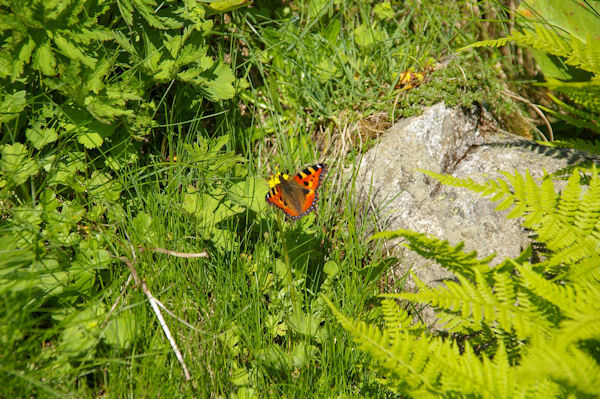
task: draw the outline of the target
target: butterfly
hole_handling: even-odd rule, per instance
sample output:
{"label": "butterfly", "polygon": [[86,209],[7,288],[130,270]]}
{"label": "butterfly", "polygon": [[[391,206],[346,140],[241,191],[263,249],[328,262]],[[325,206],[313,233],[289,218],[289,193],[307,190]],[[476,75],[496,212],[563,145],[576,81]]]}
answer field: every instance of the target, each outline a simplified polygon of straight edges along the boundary
{"label": "butterfly", "polygon": [[320,163],[313,166],[309,166],[294,176],[278,173],[269,181],[270,189],[266,196],[267,203],[275,206],[283,211],[288,218],[295,220],[300,218],[315,209],[318,196],[316,191],[321,182],[321,178],[327,173],[327,164]]}

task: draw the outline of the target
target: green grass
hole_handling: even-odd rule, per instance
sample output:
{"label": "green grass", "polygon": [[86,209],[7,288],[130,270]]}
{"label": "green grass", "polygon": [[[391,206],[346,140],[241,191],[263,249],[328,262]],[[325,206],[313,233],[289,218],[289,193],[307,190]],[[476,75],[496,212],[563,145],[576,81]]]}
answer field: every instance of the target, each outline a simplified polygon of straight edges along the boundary
{"label": "green grass", "polygon": [[[342,132],[358,120],[379,111],[400,118],[443,99],[457,103],[487,100],[480,94],[495,85],[487,68],[467,68],[469,87],[457,83],[462,76],[459,67],[433,73],[434,80],[400,97],[395,87],[401,71],[422,69],[429,58],[437,59],[470,42],[476,29],[459,31],[455,24],[469,19],[461,4],[448,7],[446,2],[434,1],[426,7],[394,9],[391,18],[364,2],[310,2],[296,7],[269,1],[232,12],[229,25],[221,16],[211,43],[218,58],[229,58],[239,80],[239,95],[231,101],[201,103],[191,114],[187,97],[180,92],[167,90],[153,98],[155,111],[165,119],[144,142],[128,139],[140,159],[112,173],[124,191],[112,201],[102,200],[108,211],[95,217],[93,211],[98,204],[79,192],[70,197],[85,207],[75,230],[81,238],[99,243],[100,251],[69,250],[60,245],[39,247],[20,252],[8,237],[38,234],[34,222],[14,221],[10,206],[38,203],[46,182],[33,180],[3,204],[1,233],[4,240],[1,255],[6,266],[22,267],[47,256],[84,256],[88,269],[66,270],[73,278],[51,281],[61,270],[39,268],[34,277],[49,279],[48,285],[63,292],[41,291],[36,284],[18,292],[4,288],[1,295],[0,396],[153,397],[302,397],[389,396],[366,366],[370,359],[354,349],[349,336],[335,320],[320,295],[325,294],[348,315],[377,322],[377,281],[388,265],[380,249],[366,242],[370,233],[351,198],[354,190],[339,178],[345,163],[361,151],[357,131],[345,139]],[[291,172],[318,161],[328,162],[331,169],[320,192],[319,211],[293,224],[282,220],[282,215],[265,204],[266,178],[278,166]],[[139,245],[183,252],[209,252],[210,258],[184,259],[150,252],[136,253],[135,268],[154,296],[192,328],[163,313],[193,378],[188,382],[143,292],[127,282],[130,269],[116,257],[133,257],[131,249]],[[108,149],[84,151],[89,174],[103,170]],[[290,266],[298,308],[294,309],[287,273]],[[71,146],[56,149],[60,155],[70,154]],[[466,65],[473,62],[466,56],[457,62]],[[115,313],[107,313],[120,297]]]}

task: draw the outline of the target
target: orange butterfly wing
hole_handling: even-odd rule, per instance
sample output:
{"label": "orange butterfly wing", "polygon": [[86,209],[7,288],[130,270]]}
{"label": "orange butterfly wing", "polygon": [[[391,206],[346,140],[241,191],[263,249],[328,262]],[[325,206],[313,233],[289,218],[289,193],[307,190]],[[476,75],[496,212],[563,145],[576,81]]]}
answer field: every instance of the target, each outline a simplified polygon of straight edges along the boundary
{"label": "orange butterfly wing", "polygon": [[281,191],[280,185],[277,185],[268,192],[266,196],[266,201],[271,204],[283,210],[286,215],[287,216],[293,219],[297,219],[301,217],[300,212],[299,212],[286,204],[283,199],[282,189]]}
{"label": "orange butterfly wing", "polygon": [[[288,181],[278,184],[270,190],[266,197],[267,202],[283,210],[286,216],[294,220],[300,218],[315,209],[316,203],[318,197],[316,191],[321,182],[321,177],[327,172],[326,164],[318,164],[306,168]],[[292,206],[295,204],[299,206]]]}

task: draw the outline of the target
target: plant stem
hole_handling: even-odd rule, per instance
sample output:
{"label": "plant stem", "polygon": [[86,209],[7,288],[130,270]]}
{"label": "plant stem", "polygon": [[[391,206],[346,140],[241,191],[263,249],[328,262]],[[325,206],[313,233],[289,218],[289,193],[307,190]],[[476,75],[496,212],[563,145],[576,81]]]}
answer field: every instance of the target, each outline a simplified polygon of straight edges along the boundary
{"label": "plant stem", "polygon": [[292,272],[292,268],[287,247],[285,231],[285,224],[282,220],[282,218],[279,214],[277,218],[281,234],[282,240],[282,246],[286,268],[287,281],[289,289],[292,306],[294,312],[297,316],[300,310],[297,302],[297,298],[295,288],[293,284]]}

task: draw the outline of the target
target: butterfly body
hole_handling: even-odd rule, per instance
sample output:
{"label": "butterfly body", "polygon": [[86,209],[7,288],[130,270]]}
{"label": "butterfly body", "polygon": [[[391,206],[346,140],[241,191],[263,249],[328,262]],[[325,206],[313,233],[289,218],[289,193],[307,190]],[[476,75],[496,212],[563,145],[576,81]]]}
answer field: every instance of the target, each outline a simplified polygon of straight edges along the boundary
{"label": "butterfly body", "polygon": [[281,175],[277,182],[266,195],[266,201],[270,204],[275,206],[283,211],[288,218],[295,220],[300,218],[315,209],[318,196],[317,189],[321,183],[321,179],[327,171],[327,165],[321,163],[306,168],[294,176]]}

